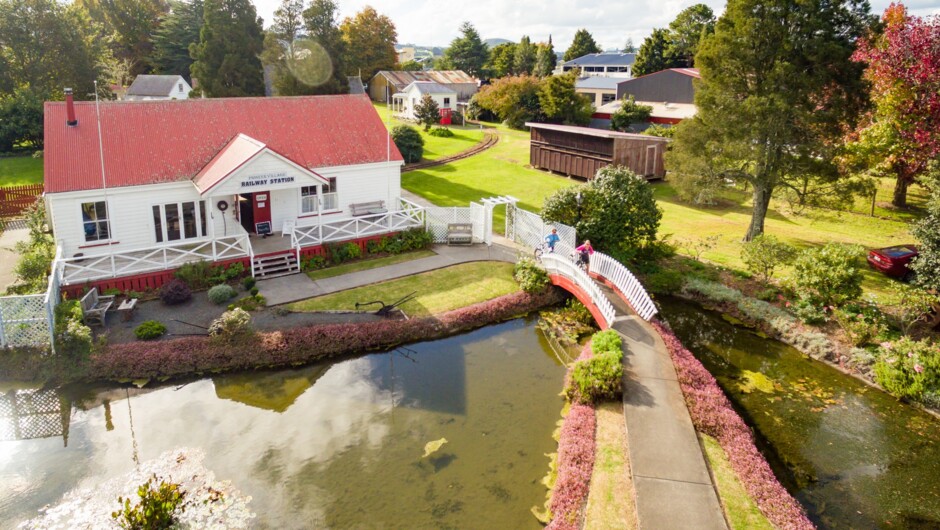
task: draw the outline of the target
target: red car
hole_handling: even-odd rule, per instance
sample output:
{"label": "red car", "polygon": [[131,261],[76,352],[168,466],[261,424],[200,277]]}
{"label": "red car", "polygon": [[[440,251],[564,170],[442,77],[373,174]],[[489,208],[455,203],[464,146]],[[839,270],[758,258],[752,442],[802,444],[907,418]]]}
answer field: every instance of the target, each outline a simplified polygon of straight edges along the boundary
{"label": "red car", "polygon": [[916,246],[912,245],[900,245],[879,249],[870,250],[867,257],[867,260],[870,266],[889,276],[900,278],[904,281],[908,281],[912,280],[914,276],[914,272],[909,269],[908,265],[914,257],[918,256],[918,251]]}

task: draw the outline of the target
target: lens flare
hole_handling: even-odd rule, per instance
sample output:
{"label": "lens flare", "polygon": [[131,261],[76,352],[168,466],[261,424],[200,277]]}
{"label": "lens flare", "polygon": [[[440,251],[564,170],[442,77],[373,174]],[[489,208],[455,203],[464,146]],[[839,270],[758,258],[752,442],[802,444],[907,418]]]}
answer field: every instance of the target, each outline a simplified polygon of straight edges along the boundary
{"label": "lens flare", "polygon": [[288,69],[296,79],[309,86],[319,86],[327,82],[333,74],[333,65],[329,53],[316,41],[309,39],[298,39],[289,45],[286,51],[286,61]]}

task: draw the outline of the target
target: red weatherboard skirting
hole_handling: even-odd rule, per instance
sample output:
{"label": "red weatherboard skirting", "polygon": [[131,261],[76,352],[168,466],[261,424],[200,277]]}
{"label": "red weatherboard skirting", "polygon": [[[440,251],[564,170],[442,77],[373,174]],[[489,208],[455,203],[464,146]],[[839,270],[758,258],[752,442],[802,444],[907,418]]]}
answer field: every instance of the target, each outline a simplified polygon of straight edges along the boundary
{"label": "red weatherboard skirting", "polygon": [[[156,290],[174,278],[176,269],[170,269],[114,278],[95,280],[90,282],[63,286],[61,290],[62,294],[69,298],[78,298],[95,286],[100,294],[109,289],[117,289],[123,292],[131,291],[144,292],[150,290]],[[301,259],[307,259],[314,256],[326,257],[329,253],[326,245],[301,248]],[[378,240],[396,233],[391,233],[340,242],[337,244],[356,243],[364,254],[369,241]],[[219,266],[226,266],[236,263],[242,263],[250,274],[251,266],[249,257],[240,258],[214,262]],[[284,253],[284,250],[255,256],[258,257]]]}
{"label": "red weatherboard skirting", "polygon": [[585,305],[591,313],[599,327],[604,331],[609,327],[599,308],[595,305],[590,296],[586,293],[573,281],[562,275],[549,275],[551,283],[568,291],[574,295],[581,303]]}

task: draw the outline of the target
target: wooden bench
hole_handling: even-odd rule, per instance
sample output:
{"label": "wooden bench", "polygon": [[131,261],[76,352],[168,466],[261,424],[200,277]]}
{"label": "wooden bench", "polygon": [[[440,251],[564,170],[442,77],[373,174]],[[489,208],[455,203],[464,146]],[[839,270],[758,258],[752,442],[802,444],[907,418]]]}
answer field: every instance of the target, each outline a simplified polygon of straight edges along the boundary
{"label": "wooden bench", "polygon": [[472,224],[468,223],[453,223],[448,224],[447,243],[448,245],[457,244],[472,244]]}
{"label": "wooden bench", "polygon": [[97,288],[92,288],[86,295],[82,297],[80,303],[83,314],[83,319],[86,325],[98,324],[103,327],[106,323],[106,314],[113,304],[114,296],[99,296]]}
{"label": "wooden bench", "polygon": [[383,200],[369,202],[350,204],[350,208],[353,216],[359,216],[388,213]]}

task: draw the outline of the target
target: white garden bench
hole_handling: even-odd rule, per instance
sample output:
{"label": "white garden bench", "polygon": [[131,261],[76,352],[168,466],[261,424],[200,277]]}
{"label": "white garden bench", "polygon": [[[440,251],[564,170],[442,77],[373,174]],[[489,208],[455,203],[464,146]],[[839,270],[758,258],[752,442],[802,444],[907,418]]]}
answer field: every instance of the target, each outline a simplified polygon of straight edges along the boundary
{"label": "white garden bench", "polygon": [[350,204],[351,214],[353,216],[359,216],[388,213],[383,200],[369,202]]}
{"label": "white garden bench", "polygon": [[468,223],[453,223],[448,224],[447,241],[447,245],[458,244],[464,244],[468,245],[472,244],[472,224]]}

